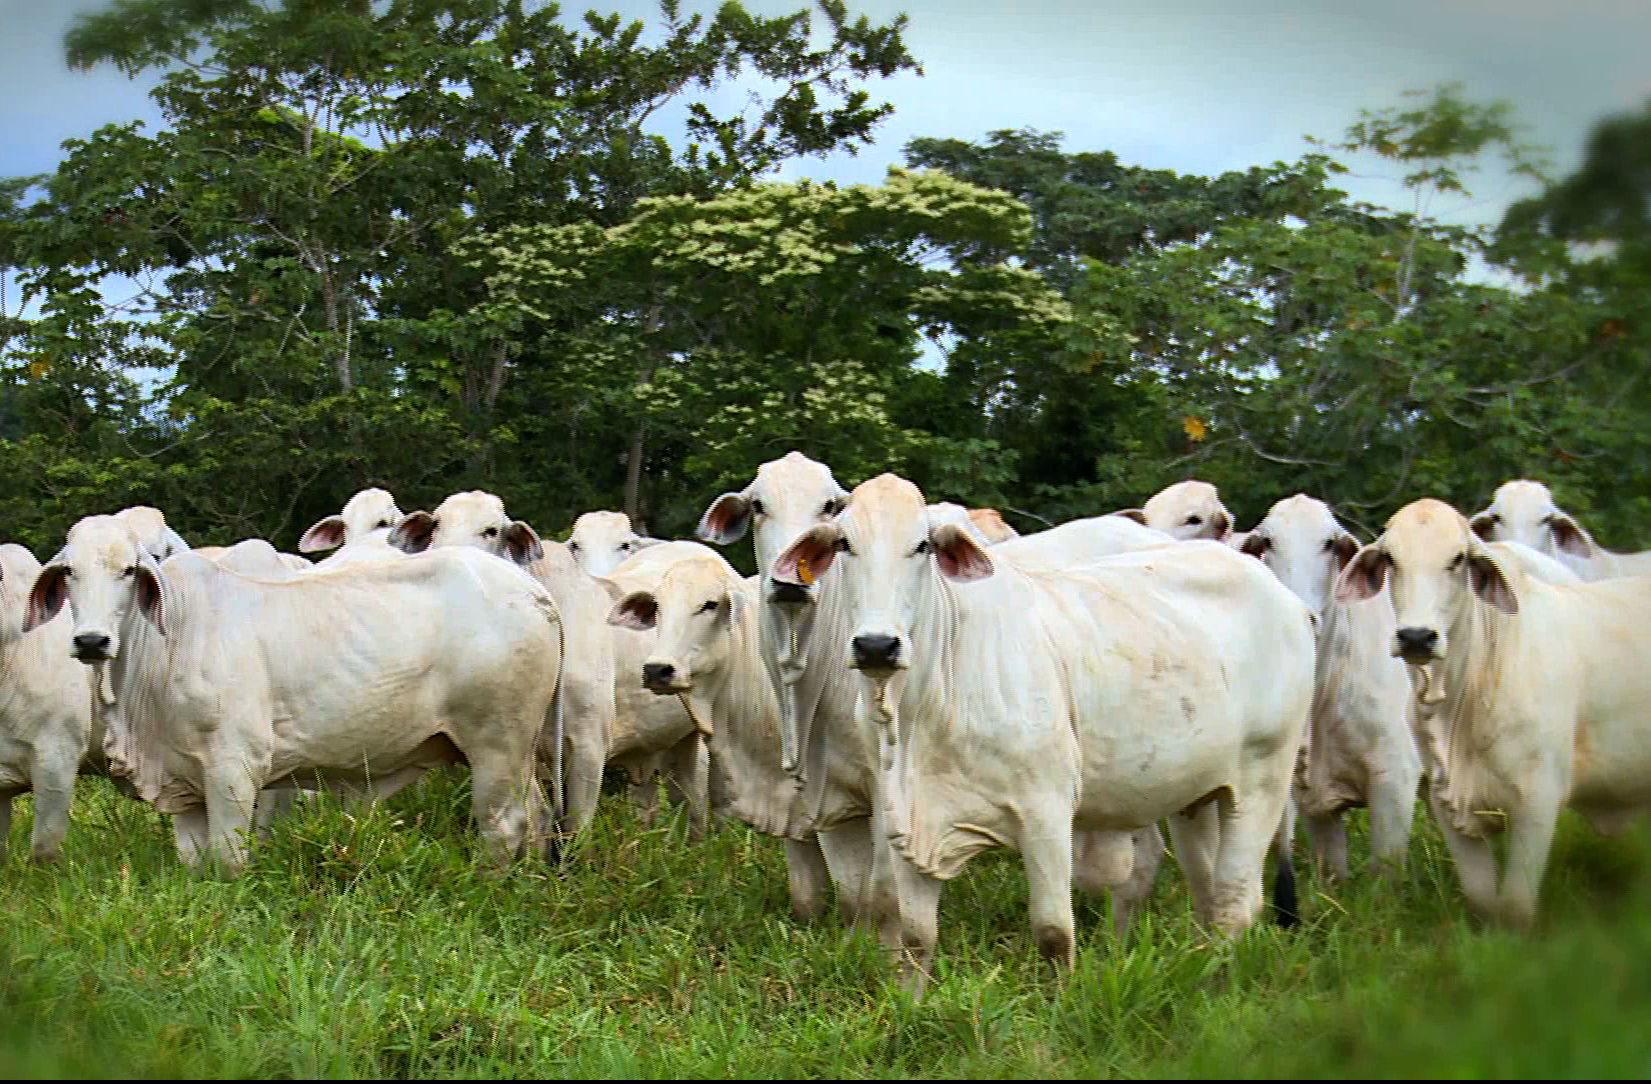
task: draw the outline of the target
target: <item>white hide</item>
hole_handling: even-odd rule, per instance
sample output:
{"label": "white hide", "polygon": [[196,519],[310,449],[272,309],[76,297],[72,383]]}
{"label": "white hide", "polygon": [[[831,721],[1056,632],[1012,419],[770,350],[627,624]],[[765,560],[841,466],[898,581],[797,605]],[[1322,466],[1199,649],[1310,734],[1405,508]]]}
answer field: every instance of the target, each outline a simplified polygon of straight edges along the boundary
{"label": "white hide", "polygon": [[30,632],[23,632],[28,594],[41,567],[31,553],[19,544],[0,544],[0,859],[4,859],[13,797],[32,790],[34,797],[34,822],[30,850],[36,862],[56,859],[68,827],[75,777],[88,752],[92,729],[91,705],[92,673],[69,653],[72,618],[65,613]]}
{"label": "white hide", "polygon": [[[1398,631],[1392,648],[1411,664],[1413,722],[1429,781],[1429,801],[1453,856],[1468,903],[1487,917],[1524,927],[1533,920],[1558,810],[1567,803],[1607,831],[1651,800],[1651,577],[1627,577],[1588,583],[1551,583],[1528,572],[1520,551],[1482,542],[1455,508],[1430,498],[1409,504],[1390,519],[1382,536],[1359,552],[1338,581],[1338,597],[1370,597],[1387,585]],[[1489,837],[1505,830],[1509,836],[1501,874]]]}
{"label": "white hide", "polygon": [[624,512],[592,511],[583,514],[576,519],[567,543],[570,552],[580,567],[592,576],[605,576],[646,547],[656,544],[661,540],[639,536],[632,529],[629,518]]}
{"label": "white hide", "polygon": [[1296,779],[1295,801],[1305,820],[1315,864],[1337,878],[1348,876],[1344,810],[1368,806],[1373,857],[1396,869],[1404,867],[1421,767],[1406,715],[1411,686],[1403,663],[1391,655],[1395,624],[1386,595],[1366,600],[1335,601],[1335,579],[1359,546],[1322,501],[1299,494],[1276,502],[1238,548],[1260,559],[1308,608],[1316,618],[1315,696]]}
{"label": "white hide", "polygon": [[149,506],[132,506],[114,513],[114,517],[131,529],[138,538],[144,550],[158,561],[190,549],[188,543],[166,524],[164,516],[159,510]]}
{"label": "white hide", "polygon": [[1216,487],[1206,482],[1189,480],[1175,483],[1158,492],[1139,509],[1125,511],[1144,525],[1165,533],[1178,540],[1206,539],[1224,541],[1232,530],[1233,518],[1220,499]]}
{"label": "white hide", "polygon": [[255,795],[268,784],[387,795],[432,768],[464,757],[471,766],[474,816],[491,858],[506,859],[547,839],[544,804],[532,771],[534,745],[555,695],[561,660],[558,613],[551,596],[519,571],[482,554],[460,551],[274,582],[241,577],[189,552],[158,564],[141,552],[135,535],[112,516],[79,520],[58,557],[37,576],[30,598],[28,625],[52,619],[70,601],[77,643],[108,637],[97,650],[76,648],[84,662],[106,657],[117,702],[106,741],[112,773],[128,778],[139,797],[172,816],[180,857],[192,866],[209,857],[232,873],[244,864]]}
{"label": "white hide", "polygon": [[[779,557],[774,579],[795,582],[804,561],[821,582],[820,607],[843,614],[836,652],[859,659],[858,728],[862,743],[878,750],[878,799],[892,844],[908,982],[920,989],[936,942],[939,888],[981,850],[1004,845],[1021,851],[1028,880],[1032,926],[1040,951],[1064,965],[1073,961],[1072,882],[1076,832],[1127,833],[1213,800],[1223,802],[1212,869],[1183,864],[1201,918],[1229,935],[1250,926],[1262,905],[1262,866],[1280,825],[1312,693],[1312,625],[1303,605],[1258,564],[1220,544],[1197,542],[1118,554],[1072,571],[1024,571],[996,555],[1013,542],[986,552],[954,526],[929,527],[921,494],[910,482],[885,474],[859,487],[834,523],[813,528]],[[867,662],[861,645],[890,643],[891,662]]]}
{"label": "white hide", "polygon": [[1651,551],[1620,553],[1609,551],[1594,541],[1588,531],[1555,504],[1547,486],[1537,481],[1521,479],[1506,482],[1497,489],[1489,506],[1471,518],[1471,527],[1485,540],[1520,543],[1559,561],[1585,581],[1651,573]]}

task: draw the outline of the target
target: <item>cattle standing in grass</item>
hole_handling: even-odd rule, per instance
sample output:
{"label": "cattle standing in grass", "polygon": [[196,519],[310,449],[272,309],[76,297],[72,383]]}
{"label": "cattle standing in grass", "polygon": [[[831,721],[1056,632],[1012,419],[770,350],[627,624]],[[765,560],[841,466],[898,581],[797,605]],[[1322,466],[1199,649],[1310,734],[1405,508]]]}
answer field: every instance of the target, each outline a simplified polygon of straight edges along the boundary
{"label": "cattle standing in grass", "polygon": [[1348,873],[1344,810],[1365,805],[1369,807],[1372,856],[1392,870],[1404,867],[1421,766],[1406,714],[1411,688],[1403,663],[1390,654],[1395,629],[1392,609],[1387,599],[1336,601],[1333,597],[1336,578],[1359,546],[1321,501],[1299,494],[1279,501],[1245,538],[1241,551],[1260,559],[1317,617],[1315,696],[1295,790],[1297,807],[1304,816],[1315,864],[1330,876],[1345,879]]}
{"label": "cattle standing in grass", "polygon": [[[819,604],[848,632],[834,645],[861,675],[855,719],[863,744],[876,751],[878,825],[899,851],[894,867],[907,981],[920,990],[936,943],[939,888],[980,850],[1006,845],[1021,851],[1029,883],[1032,926],[1040,951],[1063,966],[1073,963],[1072,879],[1074,831],[1128,832],[1213,800],[1219,806],[1219,839],[1190,850],[1215,855],[1212,868],[1183,863],[1199,915],[1222,933],[1236,933],[1251,924],[1262,904],[1262,865],[1280,824],[1312,692],[1312,624],[1302,604],[1260,566],[1221,545],[1163,546],[1104,559],[1072,571],[1026,572],[991,556],[955,525],[929,527],[921,492],[903,479],[886,474],[860,486],[836,520],[810,528],[777,558],[772,579],[805,592],[838,567]],[[1171,816],[1172,832],[1189,833],[1196,822]]]}
{"label": "cattle standing in grass", "polygon": [[76,523],[61,553],[34,578],[24,629],[47,623],[69,602],[74,618],[73,651],[84,662],[107,662],[117,703],[107,740],[112,771],[129,779],[139,797],[172,816],[180,858],[194,866],[209,858],[231,873],[244,864],[255,795],[269,783],[390,794],[430,768],[462,758],[471,764],[474,815],[491,857],[504,860],[547,837],[544,808],[533,770],[534,743],[553,701],[561,666],[559,619],[551,596],[519,571],[484,555],[460,551],[272,582],[241,577],[189,552],[157,564],[119,519],[94,515]]}
{"label": "cattle standing in grass", "polygon": [[[1531,572],[1515,547],[1484,543],[1454,507],[1428,498],[1405,506],[1390,519],[1382,536],[1359,551],[1337,580],[1338,599],[1372,599],[1386,584],[1397,623],[1391,650],[1409,665],[1414,691],[1413,722],[1429,783],[1429,799],[1469,903],[1480,915],[1521,928],[1533,922],[1558,810],[1568,803],[1603,831],[1611,831],[1651,799],[1651,577],[1627,577],[1592,583],[1550,583]],[[1500,875],[1490,836],[1507,832],[1506,855]]]}
{"label": "cattle standing in grass", "polygon": [[1562,562],[1585,581],[1651,573],[1651,551],[1632,553],[1616,553],[1599,546],[1575,520],[1556,506],[1547,487],[1538,481],[1514,480],[1505,483],[1496,490],[1491,505],[1470,520],[1476,534],[1488,541],[1518,542]]}

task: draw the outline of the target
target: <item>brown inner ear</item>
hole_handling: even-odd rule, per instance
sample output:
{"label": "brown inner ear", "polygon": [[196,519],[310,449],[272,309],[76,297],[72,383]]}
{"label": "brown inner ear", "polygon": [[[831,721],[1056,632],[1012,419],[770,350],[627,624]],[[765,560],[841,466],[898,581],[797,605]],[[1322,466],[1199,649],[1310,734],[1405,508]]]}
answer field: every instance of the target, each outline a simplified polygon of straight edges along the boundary
{"label": "brown inner ear", "polygon": [[742,494],[724,493],[708,508],[696,530],[696,534],[704,541],[727,544],[738,540],[746,531],[750,516],[750,503]]}
{"label": "brown inner ear", "polygon": [[1554,536],[1556,545],[1563,551],[1579,557],[1591,557],[1592,548],[1587,538],[1576,523],[1568,517],[1556,516],[1551,521],[1550,526]]}
{"label": "brown inner ear", "polygon": [[66,602],[66,587],[67,569],[59,565],[48,565],[38,576],[30,591],[26,611],[23,631],[28,632],[54,618]]}
{"label": "brown inner ear", "polygon": [[[834,527],[816,527],[805,533],[781,554],[774,567],[773,576],[777,581],[810,586],[831,566],[836,556],[835,542],[838,536]],[[817,532],[832,532],[828,538]]]}
{"label": "brown inner ear", "polygon": [[416,511],[406,515],[388,536],[388,544],[410,554],[422,552],[427,549],[430,544],[436,524],[433,516],[424,511]]}
{"label": "brown inner ear", "polygon": [[1332,553],[1338,570],[1345,568],[1357,553],[1359,546],[1358,542],[1351,536],[1344,533],[1336,538],[1332,545]]}
{"label": "brown inner ear", "polygon": [[157,574],[151,569],[139,564],[135,579],[137,600],[140,611],[164,636],[165,628],[162,590]]}
{"label": "brown inner ear", "polygon": [[645,592],[638,592],[627,596],[617,604],[615,615],[620,620],[613,622],[642,632],[656,627],[658,612],[657,600],[650,594]]}
{"label": "brown inner ear", "polygon": [[504,531],[504,543],[511,560],[520,565],[526,565],[544,556],[542,545],[536,534],[528,524],[523,521],[518,520],[512,522]]}
{"label": "brown inner ear", "polygon": [[1488,603],[1505,614],[1516,615],[1519,609],[1517,599],[1498,566],[1489,557],[1475,554],[1469,558],[1470,583],[1474,592]]}
{"label": "brown inner ear", "polygon": [[1242,553],[1259,559],[1263,556],[1270,544],[1270,539],[1266,536],[1252,532],[1245,540],[1240,549]]}
{"label": "brown inner ear", "polygon": [[1148,524],[1143,510],[1139,508],[1129,508],[1116,511],[1114,514],[1128,518],[1144,526]]}
{"label": "brown inner ear", "polygon": [[1476,535],[1487,541],[1494,541],[1496,517],[1488,513],[1482,513],[1475,516],[1469,521],[1470,527]]}

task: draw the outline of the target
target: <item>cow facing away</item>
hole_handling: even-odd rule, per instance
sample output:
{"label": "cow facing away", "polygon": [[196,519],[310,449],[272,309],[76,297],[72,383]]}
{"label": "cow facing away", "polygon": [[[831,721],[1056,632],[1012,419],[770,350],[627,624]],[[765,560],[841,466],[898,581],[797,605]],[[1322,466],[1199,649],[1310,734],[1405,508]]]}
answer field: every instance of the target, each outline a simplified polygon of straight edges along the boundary
{"label": "cow facing away", "polygon": [[1599,545],[1575,519],[1557,507],[1546,485],[1532,480],[1521,479],[1506,482],[1497,489],[1490,505],[1469,520],[1473,530],[1486,541],[1517,542],[1560,561],[1585,581],[1651,573],[1651,551],[1632,553],[1614,553]]}
{"label": "cow facing away", "polygon": [[1244,539],[1241,551],[1260,559],[1308,608],[1317,618],[1314,702],[1295,786],[1297,806],[1305,819],[1314,865],[1335,879],[1348,876],[1345,809],[1368,806],[1372,854],[1387,870],[1403,869],[1422,767],[1406,714],[1411,688],[1403,663],[1391,655],[1395,626],[1388,598],[1340,601],[1333,598],[1336,578],[1359,546],[1323,502],[1300,493],[1277,502]]}
{"label": "cow facing away", "polygon": [[24,628],[51,621],[68,601],[74,618],[73,651],[83,662],[107,662],[117,703],[106,740],[113,772],[129,779],[139,797],[172,816],[180,859],[195,867],[208,859],[230,874],[243,866],[255,795],[271,783],[386,795],[440,764],[466,759],[472,770],[473,811],[490,858],[504,860],[547,839],[543,800],[532,770],[534,744],[556,691],[560,668],[559,618],[552,598],[519,572],[484,555],[463,551],[272,582],[243,578],[189,552],[157,564],[115,517],[95,516],[76,522],[61,553],[35,577]]}
{"label": "cow facing away", "polygon": [[[1359,551],[1337,580],[1338,599],[1370,599],[1387,586],[1396,623],[1391,650],[1408,664],[1413,688],[1413,724],[1429,781],[1429,799],[1470,906],[1487,918],[1523,928],[1533,921],[1559,808],[1568,803],[1603,831],[1613,830],[1651,798],[1651,577],[1626,577],[1598,582],[1552,583],[1533,573],[1515,545],[1486,544],[1452,506],[1425,498],[1397,511],[1379,539]],[[1490,837],[1507,832],[1506,854],[1500,872]]]}
{"label": "cow facing away", "polygon": [[657,544],[660,540],[636,535],[626,513],[609,511],[585,512],[576,519],[567,543],[570,554],[583,570],[593,576],[605,576],[646,547]]}
{"label": "cow facing away", "polygon": [[846,611],[851,632],[837,645],[861,677],[856,719],[880,766],[879,804],[894,848],[905,979],[920,991],[936,944],[939,890],[977,852],[1002,845],[1020,850],[1028,879],[1032,928],[1040,952],[1063,967],[1073,963],[1072,873],[1075,830],[1129,832],[1176,813],[1217,802],[1219,838],[1196,849],[1216,856],[1211,869],[1183,865],[1200,917],[1224,934],[1250,926],[1262,906],[1262,864],[1280,825],[1312,693],[1312,626],[1303,605],[1259,565],[1223,546],[1199,543],[1120,554],[1071,571],[1026,572],[991,556],[954,524],[930,528],[918,487],[891,474],[861,484],[836,520],[810,528],[775,562],[774,578],[802,589],[841,565],[821,604]]}
{"label": "cow facing away", "polygon": [[8,542],[0,546],[0,674],[4,674],[0,700],[0,861],[5,857],[13,797],[32,790],[34,797],[34,821],[30,851],[35,862],[55,861],[67,831],[75,777],[88,750],[92,730],[91,699],[93,674],[69,655],[72,619],[65,614],[25,633],[28,594],[41,567],[28,549]]}

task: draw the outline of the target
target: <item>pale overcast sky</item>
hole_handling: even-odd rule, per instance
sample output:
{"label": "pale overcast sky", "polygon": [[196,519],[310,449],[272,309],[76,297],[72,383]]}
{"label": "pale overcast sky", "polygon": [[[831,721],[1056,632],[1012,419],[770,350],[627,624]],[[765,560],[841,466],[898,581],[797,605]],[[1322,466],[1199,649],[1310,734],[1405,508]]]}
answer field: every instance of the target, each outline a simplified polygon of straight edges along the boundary
{"label": "pale overcast sky", "polygon": [[[1206,174],[1296,158],[1307,149],[1302,135],[1337,136],[1361,108],[1398,104],[1402,90],[1461,79],[1474,97],[1510,99],[1535,141],[1551,145],[1561,170],[1577,164],[1588,129],[1605,115],[1637,108],[1651,96],[1651,0],[1129,0],[1023,0],[1002,4],[967,0],[849,0],[850,12],[882,20],[903,9],[910,16],[909,47],[926,71],[871,85],[872,94],[897,108],[867,153],[793,163],[784,173],[875,183],[914,135],[980,139],[992,128],[1025,127],[1066,132],[1066,150],[1111,150],[1127,163]],[[50,171],[64,139],[85,136],[104,123],[160,118],[145,93],[152,80],[131,80],[110,69],[71,73],[62,62],[61,36],[76,13],[103,6],[105,0],[0,0],[0,176]],[[1494,177],[1481,182],[1478,205],[1434,208],[1451,219],[1489,221],[1524,190]],[[1344,180],[1344,187],[1373,202],[1403,205],[1397,186],[1373,175]],[[563,11],[605,10],[652,17],[657,7],[647,0],[612,0],[604,4],[568,4]],[[768,15],[797,9],[802,0],[746,0],[748,9]],[[683,0],[684,10],[710,10],[712,0]]]}

